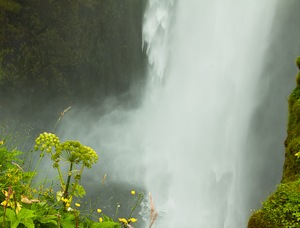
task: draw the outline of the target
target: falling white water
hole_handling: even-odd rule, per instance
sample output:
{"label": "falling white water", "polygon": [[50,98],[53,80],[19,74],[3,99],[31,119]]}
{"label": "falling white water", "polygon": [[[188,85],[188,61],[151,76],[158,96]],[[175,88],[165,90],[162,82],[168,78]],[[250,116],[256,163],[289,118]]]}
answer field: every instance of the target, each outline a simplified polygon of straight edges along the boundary
{"label": "falling white water", "polygon": [[241,173],[242,154],[248,151],[244,147],[248,132],[250,119],[260,95],[254,94],[260,78],[266,50],[268,46],[270,29],[277,1],[230,0],[216,1],[190,0],[174,2],[169,0],[150,0],[145,15],[143,35],[149,58],[149,83],[160,81],[164,84],[158,91],[156,84],[148,92],[153,99],[146,99],[144,105],[144,120],[147,124],[143,128],[144,132],[142,140],[147,168],[145,178],[147,188],[154,196],[160,216],[156,227],[242,228],[246,226],[249,209],[244,205],[243,198],[248,192],[240,192],[243,177]]}
{"label": "falling white water", "polygon": [[61,138],[76,139],[92,147],[99,153],[100,159],[92,175],[86,177],[87,190],[95,190],[100,186],[102,176],[107,173],[107,183],[126,183],[131,186],[142,184],[145,189],[152,193],[159,216],[153,227],[160,228],[186,227],[207,228],[245,228],[251,208],[247,204],[247,190],[252,183],[247,181],[247,173],[243,154],[252,152],[246,146],[252,116],[261,96],[256,93],[265,59],[265,54],[270,39],[269,35],[277,0],[208,0],[149,0],[144,19],[143,33],[144,41],[143,47],[146,51],[149,58],[148,85],[143,104],[138,110],[125,110],[118,106],[97,119],[89,117],[94,110],[71,110],[58,128]]}

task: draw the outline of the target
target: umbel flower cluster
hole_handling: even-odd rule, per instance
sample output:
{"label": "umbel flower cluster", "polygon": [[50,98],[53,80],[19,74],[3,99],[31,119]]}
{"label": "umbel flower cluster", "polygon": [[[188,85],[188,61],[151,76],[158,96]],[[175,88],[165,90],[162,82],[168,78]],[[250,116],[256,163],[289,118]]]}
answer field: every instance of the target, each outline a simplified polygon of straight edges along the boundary
{"label": "umbel flower cluster", "polygon": [[91,168],[92,164],[97,163],[95,162],[99,159],[95,151],[91,148],[87,146],[83,146],[80,142],[76,141],[66,141],[58,146],[56,149],[56,153],[53,155],[53,159],[55,160],[60,158],[66,161],[77,164],[81,164],[82,163],[85,167],[90,168]]}
{"label": "umbel flower cluster", "polygon": [[40,134],[38,138],[35,140],[35,144],[34,148],[35,150],[39,150],[43,152],[46,151],[47,153],[51,153],[53,147],[56,148],[60,145],[60,141],[58,137],[54,134],[45,132],[41,134]]}
{"label": "umbel flower cluster", "polygon": [[[98,159],[97,153],[91,148],[87,146],[82,145],[79,141],[74,141],[70,140],[62,143],[61,144],[59,138],[55,134],[51,133],[43,132],[35,141],[35,145],[34,149],[42,152],[46,152],[51,154],[51,159],[54,161],[64,160],[72,163],[79,164],[83,164],[86,168],[91,168],[92,164],[96,163]],[[54,147],[54,152],[52,151]],[[43,153],[42,154],[43,157]]]}
{"label": "umbel flower cluster", "polygon": [[[71,197],[75,194],[78,195],[83,195],[77,192],[83,188],[77,183],[80,181],[81,177],[84,167],[91,168],[93,164],[97,162],[98,156],[96,152],[91,148],[87,146],[82,145],[79,141],[75,141],[69,140],[61,143],[59,139],[55,134],[51,133],[44,132],[36,139],[35,144],[35,150],[41,151],[40,157],[42,158],[45,152],[50,154],[51,158],[53,162],[53,167],[57,169],[59,176],[60,184],[62,189],[61,190],[62,195],[67,199]],[[67,178],[66,183],[63,177],[63,173],[61,172],[60,163],[62,161],[69,163],[69,169],[67,174]],[[72,184],[71,181],[71,177],[73,176],[76,181]],[[78,164],[80,167],[79,169],[75,169]],[[69,189],[71,185],[72,185],[72,190]]]}

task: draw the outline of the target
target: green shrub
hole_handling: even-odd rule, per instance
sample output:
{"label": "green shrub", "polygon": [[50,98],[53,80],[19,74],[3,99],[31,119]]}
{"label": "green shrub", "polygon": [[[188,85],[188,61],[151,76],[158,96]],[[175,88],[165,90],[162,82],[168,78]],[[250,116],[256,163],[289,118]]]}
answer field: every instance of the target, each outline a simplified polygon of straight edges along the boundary
{"label": "green shrub", "polygon": [[[55,134],[49,133],[43,133],[36,139],[35,150],[40,152],[40,158],[34,170],[35,171],[26,171],[23,165],[25,162],[18,157],[23,153],[15,149],[10,151],[6,146],[4,141],[0,141],[0,158],[2,162],[0,166],[0,199],[1,203],[0,214],[0,223],[3,228],[10,227],[14,228],[21,227],[25,227],[32,228],[36,227],[53,228],[59,227],[66,228],[81,228],[85,227],[98,228],[114,228],[129,227],[130,223],[136,222],[136,219],[131,217],[133,212],[140,203],[143,197],[143,194],[138,194],[136,204],[132,209],[128,219],[120,218],[117,222],[103,214],[101,209],[96,209],[100,216],[97,216],[97,221],[92,220],[86,216],[81,215],[79,208],[80,204],[79,198],[85,195],[85,188],[79,184],[81,179],[84,168],[90,168],[98,159],[97,153],[91,148],[83,145],[77,141],[68,141],[61,143],[59,139]],[[60,188],[56,193],[52,186],[49,187],[42,185],[35,187],[34,179],[38,172],[38,168],[41,161],[45,155],[49,155],[53,163],[53,168],[57,170],[58,174],[58,181]],[[66,164],[69,166],[67,173],[62,172],[62,166]]]}

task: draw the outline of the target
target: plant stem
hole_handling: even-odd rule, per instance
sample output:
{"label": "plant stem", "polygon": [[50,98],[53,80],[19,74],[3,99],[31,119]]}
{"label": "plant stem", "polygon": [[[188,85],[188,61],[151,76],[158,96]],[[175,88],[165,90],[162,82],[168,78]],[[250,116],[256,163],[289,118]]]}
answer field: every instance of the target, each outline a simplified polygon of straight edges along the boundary
{"label": "plant stem", "polygon": [[137,202],[136,203],[132,209],[130,214],[128,218],[128,221],[130,219],[137,206],[139,205],[143,197],[143,194],[139,193],[138,196]]}
{"label": "plant stem", "polygon": [[52,133],[54,133],[54,132],[59,121],[60,121],[61,117],[59,117],[54,126],[52,130]]}
{"label": "plant stem", "polygon": [[64,191],[65,189],[65,185],[61,171],[59,165],[57,168],[56,166],[59,175],[59,179],[61,184],[61,187]]}
{"label": "plant stem", "polygon": [[118,202],[117,205],[117,206],[114,217],[116,218],[118,213],[119,206],[120,206]]}
{"label": "plant stem", "polygon": [[71,171],[72,173],[73,163],[72,161],[70,164],[70,167],[68,173],[68,177],[66,185],[66,188],[64,192],[64,197],[67,198],[68,198],[68,191],[69,187],[72,174]]}
{"label": "plant stem", "polygon": [[[79,181],[80,180],[76,179],[72,190],[71,195],[73,195],[76,189],[77,185]],[[80,177],[81,177],[84,167],[85,167],[84,164],[83,164],[81,168],[79,173]]]}

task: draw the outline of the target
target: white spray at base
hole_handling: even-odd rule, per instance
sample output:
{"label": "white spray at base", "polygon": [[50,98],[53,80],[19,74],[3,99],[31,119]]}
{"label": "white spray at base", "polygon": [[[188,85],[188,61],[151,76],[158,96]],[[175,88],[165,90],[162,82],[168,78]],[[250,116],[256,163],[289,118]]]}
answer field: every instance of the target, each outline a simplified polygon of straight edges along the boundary
{"label": "white spray at base", "polygon": [[147,124],[144,128],[143,143],[146,155],[145,160],[147,167],[145,181],[148,190],[152,192],[161,216],[156,227],[242,228],[246,226],[250,210],[243,200],[247,192],[241,192],[241,185],[245,183],[241,174],[242,154],[248,151],[245,144],[252,115],[260,95],[255,93],[255,89],[258,85],[269,39],[269,34],[276,5],[276,1],[227,0],[219,1],[190,0],[174,2],[170,0],[160,1],[150,0],[146,11],[143,34],[150,65],[149,74],[149,83],[160,81],[162,85],[150,86],[144,105]]}

